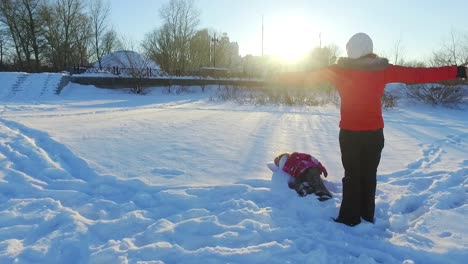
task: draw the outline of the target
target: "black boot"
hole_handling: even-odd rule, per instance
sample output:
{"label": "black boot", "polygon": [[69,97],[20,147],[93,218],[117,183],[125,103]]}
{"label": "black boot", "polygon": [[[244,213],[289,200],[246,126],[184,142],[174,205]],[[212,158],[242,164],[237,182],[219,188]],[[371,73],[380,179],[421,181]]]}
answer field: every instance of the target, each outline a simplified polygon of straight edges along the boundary
{"label": "black boot", "polygon": [[346,221],[345,221],[341,219],[337,218],[333,218],[333,219],[335,222],[344,224],[351,227],[355,226],[361,223],[360,219],[359,221],[350,222]]}

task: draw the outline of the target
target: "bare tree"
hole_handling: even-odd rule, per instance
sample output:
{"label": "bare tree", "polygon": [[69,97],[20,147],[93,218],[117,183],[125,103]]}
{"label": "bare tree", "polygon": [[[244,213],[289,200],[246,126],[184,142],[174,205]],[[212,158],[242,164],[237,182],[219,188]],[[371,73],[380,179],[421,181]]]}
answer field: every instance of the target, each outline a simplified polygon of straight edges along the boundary
{"label": "bare tree", "polygon": [[168,25],[163,25],[161,28],[153,30],[152,32],[146,34],[142,44],[142,47],[146,55],[155,61],[166,71],[170,72],[176,68],[177,62],[176,49],[172,47],[174,47],[174,42]]}
{"label": "bare tree", "polygon": [[409,61],[404,61],[404,64],[403,62],[402,66],[411,67],[422,68],[427,67],[427,64],[425,62],[416,60],[411,60]]}
{"label": "bare tree", "polygon": [[84,12],[84,0],[57,0],[42,12],[47,29],[45,36],[47,43],[47,52],[46,56],[49,62],[58,70],[67,68],[71,64],[80,63],[85,60],[82,56],[86,56],[86,52],[90,35],[89,19]]}
{"label": "bare tree", "polygon": [[80,28],[86,28],[86,18],[83,14],[84,5],[82,0],[57,0],[57,11],[61,24],[63,28],[62,45],[64,54],[64,65],[70,65],[72,62],[71,54],[77,44],[76,42],[79,40],[79,32]]}
{"label": "bare tree", "polygon": [[216,52],[213,52],[212,56],[213,56],[216,61],[216,66],[226,68],[230,66],[231,59],[230,52],[231,51],[230,40],[227,34],[225,32],[221,34],[216,34],[221,36],[217,42],[213,43],[213,45],[216,45]]}
{"label": "bare tree", "polygon": [[196,32],[196,33],[192,38],[190,42],[190,66],[192,70],[198,69],[205,66],[205,67],[210,66],[210,44],[211,38],[208,29],[204,29]]}
{"label": "bare tree", "polygon": [[31,48],[34,55],[34,65],[29,65],[34,67],[37,71],[39,69],[41,61],[40,57],[45,43],[43,36],[44,34],[44,23],[41,16],[41,11],[45,4],[44,0],[22,0],[23,11],[20,17],[21,22],[22,22],[26,32],[28,46]]}
{"label": "bare tree", "polygon": [[104,37],[106,33],[108,26],[108,20],[110,13],[110,7],[109,2],[103,2],[103,0],[95,0],[90,2],[90,11],[91,23],[93,39],[92,44],[95,56],[98,62],[100,70],[102,68],[101,61],[103,56],[105,55],[103,45]]}
{"label": "bare tree", "polygon": [[118,66],[122,68],[124,74],[131,76],[132,83],[131,92],[138,94],[145,94],[146,90],[144,85],[144,80],[151,76],[151,71],[156,69],[150,67],[154,66],[152,60],[145,54],[142,55],[138,53],[135,45],[133,41],[126,39],[120,40],[120,44],[124,50],[113,55],[113,60],[118,63]]}
{"label": "bare tree", "polygon": [[404,58],[405,50],[404,46],[402,44],[402,36],[400,32],[400,37],[396,40],[391,51],[391,63],[393,63],[395,65],[403,65],[405,62]]}
{"label": "bare tree", "polygon": [[41,63],[41,55],[45,42],[43,37],[44,31],[44,24],[41,15],[41,10],[45,4],[45,0],[5,0],[0,2],[0,21],[4,23],[9,29],[9,34],[13,41],[16,51],[17,59],[22,69],[33,70],[38,70]]}
{"label": "bare tree", "polygon": [[3,28],[0,28],[0,70],[3,66],[4,62],[4,53],[6,49],[7,37],[7,33],[8,35],[7,29]]}
{"label": "bare tree", "polygon": [[163,39],[158,43],[159,55],[170,56],[164,60],[169,60],[171,65],[184,72],[188,62],[190,45],[190,41],[196,32],[196,29],[199,23],[200,12],[195,8],[193,0],[170,0],[169,3],[161,8],[160,13],[164,23],[156,36]]}
{"label": "bare tree", "polygon": [[71,58],[73,63],[77,63],[82,66],[88,64],[90,57],[88,52],[92,35],[91,32],[91,22],[90,17],[83,13],[79,15],[76,23],[77,27],[73,36],[72,41],[72,47],[74,51]]}
{"label": "bare tree", "polygon": [[333,44],[331,44],[324,47],[317,47],[312,50],[309,56],[306,68],[319,68],[327,66],[335,63],[339,55],[339,47]]}
{"label": "bare tree", "polygon": [[117,47],[122,46],[118,38],[117,32],[113,29],[109,29],[103,36],[102,43],[102,48],[103,54],[109,54],[115,51]]}
{"label": "bare tree", "polygon": [[430,60],[430,64],[433,66],[441,66],[455,64],[459,65],[468,62],[468,37],[467,33],[457,32],[452,28],[448,37],[444,40],[442,44],[442,48],[438,51],[434,52],[432,57]]}

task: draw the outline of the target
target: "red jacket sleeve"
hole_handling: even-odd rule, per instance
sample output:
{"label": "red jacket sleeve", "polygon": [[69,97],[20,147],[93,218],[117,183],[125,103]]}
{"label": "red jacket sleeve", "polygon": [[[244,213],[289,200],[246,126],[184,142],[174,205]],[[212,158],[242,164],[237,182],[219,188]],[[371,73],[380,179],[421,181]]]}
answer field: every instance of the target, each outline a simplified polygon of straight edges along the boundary
{"label": "red jacket sleeve", "polygon": [[454,79],[456,78],[457,74],[457,66],[434,67],[430,68],[419,68],[398,66],[394,65],[390,65],[385,71],[385,82],[388,83],[400,82],[403,83],[431,83]]}

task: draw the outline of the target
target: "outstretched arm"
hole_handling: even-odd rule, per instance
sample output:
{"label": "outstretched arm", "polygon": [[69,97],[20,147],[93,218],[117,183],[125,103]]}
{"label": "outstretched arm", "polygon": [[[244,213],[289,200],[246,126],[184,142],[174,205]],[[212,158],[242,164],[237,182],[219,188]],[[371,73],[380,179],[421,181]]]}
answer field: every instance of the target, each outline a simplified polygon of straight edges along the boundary
{"label": "outstretched arm", "polygon": [[337,75],[334,70],[330,67],[326,67],[318,70],[306,72],[293,72],[281,74],[277,79],[279,83],[284,84],[291,85],[295,85],[314,84],[326,82],[330,82],[334,83],[337,79]]}
{"label": "outstretched arm", "polygon": [[467,72],[466,67],[462,66],[450,66],[440,67],[422,68],[406,67],[402,66],[390,65],[385,71],[385,79],[386,83],[398,82],[409,83],[431,83],[450,80],[458,78],[466,78]]}
{"label": "outstretched arm", "polygon": [[386,83],[398,82],[407,83],[431,83],[449,80],[454,79],[458,77],[458,67],[456,66],[435,67],[427,68],[421,68],[398,66],[394,65],[390,65],[385,71],[385,79]]}

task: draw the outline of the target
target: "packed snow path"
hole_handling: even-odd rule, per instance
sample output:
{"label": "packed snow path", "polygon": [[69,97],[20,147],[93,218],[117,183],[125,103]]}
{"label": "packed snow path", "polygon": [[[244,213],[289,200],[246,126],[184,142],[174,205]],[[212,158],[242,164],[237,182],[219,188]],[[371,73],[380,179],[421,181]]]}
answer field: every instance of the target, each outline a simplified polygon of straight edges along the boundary
{"label": "packed snow path", "polygon": [[[386,142],[378,185],[376,225],[365,223],[353,228],[334,223],[329,217],[336,216],[341,197],[341,175],[336,135],[337,109],[255,108],[207,101],[174,96],[144,98],[122,94],[99,97],[99,90],[82,88],[91,95],[85,99],[66,94],[58,102],[39,105],[18,103],[5,104],[0,124],[0,263],[134,263],[148,261],[154,263],[304,263],[397,263],[460,263],[468,257],[468,242],[466,234],[468,160],[465,153],[468,146],[468,130],[464,113],[457,116],[455,111],[435,114],[427,111],[395,111],[387,115]],[[265,166],[278,152],[292,150],[315,152],[333,174],[325,183],[336,197],[326,202],[320,202],[313,196],[301,198],[286,187],[286,175]]]}

